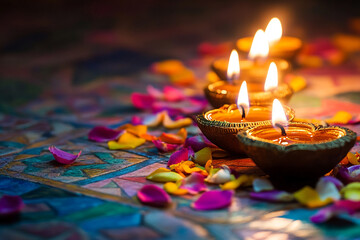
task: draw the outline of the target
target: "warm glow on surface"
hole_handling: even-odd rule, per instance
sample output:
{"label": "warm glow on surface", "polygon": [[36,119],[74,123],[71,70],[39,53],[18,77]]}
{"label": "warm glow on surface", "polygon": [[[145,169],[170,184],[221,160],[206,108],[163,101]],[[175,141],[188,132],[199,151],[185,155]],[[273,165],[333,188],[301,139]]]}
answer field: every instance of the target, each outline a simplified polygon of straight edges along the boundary
{"label": "warm glow on surface", "polygon": [[256,32],[256,33],[253,39],[253,40],[249,53],[249,57],[250,59],[254,59],[259,57],[261,58],[265,58],[268,56],[269,50],[269,44],[266,36],[264,31],[260,29]]}
{"label": "warm glow on surface", "polygon": [[275,124],[277,124],[277,123],[283,126],[286,126],[288,123],[286,115],[282,106],[279,100],[278,99],[274,99],[272,109],[272,124],[275,128]]}
{"label": "warm glow on surface", "polygon": [[277,18],[272,18],[268,24],[266,28],[265,33],[267,37],[269,44],[270,45],[271,45],[277,42],[281,39],[282,35],[282,26],[280,20]]}
{"label": "warm glow on surface", "polygon": [[248,94],[247,85],[246,81],[243,81],[240,89],[238,97],[237,104],[239,110],[242,111],[241,106],[244,108],[246,113],[248,112],[249,108],[249,99]]}
{"label": "warm glow on surface", "polygon": [[266,79],[264,86],[264,90],[267,91],[271,90],[277,87],[278,85],[278,72],[276,64],[273,62],[271,62]]}
{"label": "warm glow on surface", "polygon": [[232,50],[229,60],[229,62],[227,72],[227,77],[228,81],[232,82],[234,80],[238,79],[240,74],[240,69],[239,58],[238,54],[236,50]]}

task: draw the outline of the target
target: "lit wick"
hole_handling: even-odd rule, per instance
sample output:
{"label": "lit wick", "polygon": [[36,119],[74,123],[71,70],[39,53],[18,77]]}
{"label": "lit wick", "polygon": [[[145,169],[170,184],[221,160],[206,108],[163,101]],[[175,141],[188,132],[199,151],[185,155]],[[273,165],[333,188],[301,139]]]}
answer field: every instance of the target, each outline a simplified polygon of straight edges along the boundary
{"label": "lit wick", "polygon": [[235,80],[239,79],[240,73],[240,68],[239,57],[237,52],[234,48],[234,50],[232,50],[229,60],[227,72],[227,79],[232,85]]}
{"label": "lit wick", "polygon": [[287,136],[284,126],[287,126],[288,124],[287,120],[286,115],[282,106],[279,100],[278,99],[274,99],[272,107],[272,123],[274,127],[277,127],[281,129],[281,135],[283,136]]}
{"label": "lit wick", "polygon": [[237,106],[242,115],[242,119],[245,119],[247,112],[249,109],[249,100],[247,88],[247,84],[246,81],[243,81],[240,88],[237,102]]}

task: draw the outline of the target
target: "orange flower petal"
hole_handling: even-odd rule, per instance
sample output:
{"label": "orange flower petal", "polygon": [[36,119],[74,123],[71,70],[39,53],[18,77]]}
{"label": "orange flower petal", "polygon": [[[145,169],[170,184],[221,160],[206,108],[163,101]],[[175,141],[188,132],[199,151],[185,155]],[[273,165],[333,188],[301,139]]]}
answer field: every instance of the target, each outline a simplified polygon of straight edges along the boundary
{"label": "orange flower petal", "polygon": [[171,75],[174,74],[181,72],[185,69],[185,67],[181,61],[177,60],[167,60],[163,61],[154,63],[151,67],[153,72],[159,74]]}

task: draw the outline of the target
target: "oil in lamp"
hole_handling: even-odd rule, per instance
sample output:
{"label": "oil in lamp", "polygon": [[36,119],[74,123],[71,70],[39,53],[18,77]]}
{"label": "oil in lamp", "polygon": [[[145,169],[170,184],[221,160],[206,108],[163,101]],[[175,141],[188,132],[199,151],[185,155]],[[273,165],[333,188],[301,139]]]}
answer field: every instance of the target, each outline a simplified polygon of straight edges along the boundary
{"label": "oil in lamp", "polygon": [[283,109],[279,101],[276,98],[273,103],[272,112],[272,119],[271,123],[263,124],[244,131],[239,131],[237,136],[239,141],[238,146],[254,161],[256,165],[273,178],[302,179],[314,179],[323,175],[332,170],[346,155],[356,142],[356,133],[346,128],[335,126],[326,127],[313,125],[309,123],[295,122],[288,123]]}
{"label": "oil in lamp", "polygon": [[[286,36],[282,36],[282,26],[280,20],[277,18],[272,18],[266,27],[265,34],[267,38],[269,45],[269,58],[280,58],[290,60],[292,60],[302,47],[302,42],[299,38]],[[246,54],[251,50],[253,39],[252,37],[246,37],[238,40],[236,44],[239,51]]]}

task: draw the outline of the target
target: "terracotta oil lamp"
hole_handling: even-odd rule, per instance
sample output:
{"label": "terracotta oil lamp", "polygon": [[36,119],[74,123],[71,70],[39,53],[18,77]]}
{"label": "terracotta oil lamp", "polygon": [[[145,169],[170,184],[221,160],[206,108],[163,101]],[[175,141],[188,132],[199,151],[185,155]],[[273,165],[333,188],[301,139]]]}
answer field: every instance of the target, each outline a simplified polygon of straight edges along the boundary
{"label": "terracotta oil lamp", "polygon": [[[197,115],[197,122],[199,127],[203,133],[212,143],[225,150],[232,153],[244,155],[244,151],[239,147],[239,142],[236,137],[237,133],[251,127],[262,125],[271,124],[272,105],[256,105],[252,106],[249,102],[249,96],[247,90],[247,85],[244,80],[240,88],[238,96],[237,103],[230,105],[226,104],[217,109],[211,110],[201,115]],[[290,107],[285,107],[286,115],[290,122],[295,116],[294,112]]]}
{"label": "terracotta oil lamp", "polygon": [[[271,62],[275,62],[279,69],[279,78],[283,79],[284,74],[289,71],[291,67],[288,61],[284,60],[284,59],[268,57],[269,53],[269,44],[266,36],[264,30],[258,30],[255,35],[252,42],[250,52],[246,53],[247,57],[240,60],[240,69],[241,75],[239,80],[245,80],[249,83],[252,82],[263,82],[267,74],[268,69]],[[211,68],[218,76],[222,80],[226,80],[228,79],[227,75],[228,63],[227,59],[218,59],[212,63]]]}
{"label": "terracotta oil lamp", "polygon": [[[247,82],[250,104],[251,106],[260,105],[271,105],[274,98],[280,99],[282,103],[287,103],[290,99],[293,93],[293,91],[289,85],[285,83],[278,83],[278,71],[275,62],[271,62],[266,76],[265,84],[263,84],[264,78],[262,82]],[[208,100],[213,107],[218,108],[226,104],[232,104],[236,102],[240,88],[239,82],[239,78],[241,67],[239,69],[239,61],[237,53],[234,49],[230,57],[228,68],[228,74],[227,74],[229,81],[219,81],[209,84],[204,90],[206,96]]]}
{"label": "terracotta oil lamp", "polygon": [[273,178],[302,179],[314,179],[327,173],[333,169],[346,155],[356,142],[356,133],[346,128],[334,126],[329,127],[317,126],[309,123],[295,122],[288,123],[283,109],[279,101],[275,99],[273,104],[272,123],[263,124],[247,130],[239,132],[237,136],[239,141],[240,148],[254,161],[256,165]]}
{"label": "terracotta oil lamp", "polygon": [[[279,58],[283,59],[292,60],[295,56],[300,50],[302,46],[302,41],[296,37],[282,36],[282,28],[280,20],[277,18],[272,18],[266,28],[265,33],[268,39],[269,45],[270,46],[269,51],[269,57],[274,58]],[[250,51],[252,45],[253,39],[252,37],[246,37],[238,40],[236,44],[237,47],[240,52],[246,54]]]}

